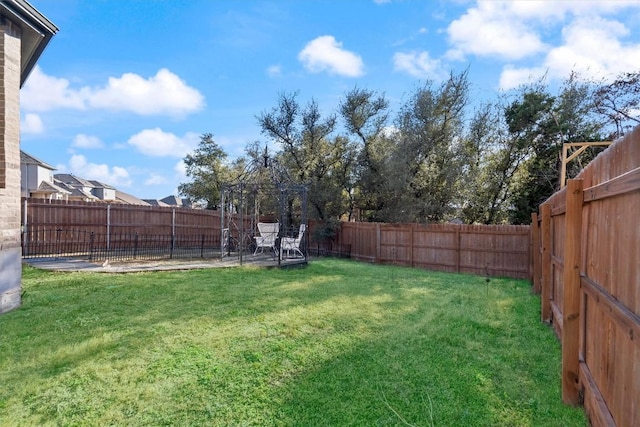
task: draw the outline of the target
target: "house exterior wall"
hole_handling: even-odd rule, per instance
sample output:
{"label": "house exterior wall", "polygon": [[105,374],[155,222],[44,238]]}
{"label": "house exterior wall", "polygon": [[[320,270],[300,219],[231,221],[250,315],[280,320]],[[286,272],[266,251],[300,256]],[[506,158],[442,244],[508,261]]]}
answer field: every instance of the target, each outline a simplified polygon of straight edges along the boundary
{"label": "house exterior wall", "polygon": [[105,188],[103,190],[101,199],[103,200],[112,201],[116,199],[116,193],[115,189],[111,189]]}
{"label": "house exterior wall", "polygon": [[0,154],[0,175],[4,176],[4,182],[0,182],[0,314],[20,306],[21,284],[20,209],[20,191],[21,183],[19,135],[20,129],[19,94],[21,75],[21,30],[6,18],[0,21]]}
{"label": "house exterior wall", "polygon": [[22,197],[29,197],[29,187],[33,185],[29,184],[36,178],[29,174],[30,165],[25,164],[21,164],[21,193]]}
{"label": "house exterior wall", "polygon": [[23,164],[21,167],[21,193],[23,197],[30,197],[30,193],[37,190],[41,182],[45,181],[53,184],[53,171],[38,165],[32,164]]}

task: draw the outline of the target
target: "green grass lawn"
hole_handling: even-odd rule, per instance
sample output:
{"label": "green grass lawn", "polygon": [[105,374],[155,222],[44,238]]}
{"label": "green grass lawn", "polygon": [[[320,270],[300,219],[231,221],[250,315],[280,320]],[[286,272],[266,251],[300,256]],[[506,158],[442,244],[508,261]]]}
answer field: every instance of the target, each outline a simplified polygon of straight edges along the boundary
{"label": "green grass lawn", "polygon": [[560,390],[560,347],[551,329],[539,322],[539,298],[531,294],[528,282],[508,279],[492,279],[488,286],[484,277],[450,274],[322,258],[303,268],[285,270],[244,268],[125,274],[51,273],[24,267],[23,307],[0,317],[0,426],[55,425],[174,425],[179,426],[228,425],[279,426],[413,425],[418,426],[587,426],[583,410],[562,405]]}

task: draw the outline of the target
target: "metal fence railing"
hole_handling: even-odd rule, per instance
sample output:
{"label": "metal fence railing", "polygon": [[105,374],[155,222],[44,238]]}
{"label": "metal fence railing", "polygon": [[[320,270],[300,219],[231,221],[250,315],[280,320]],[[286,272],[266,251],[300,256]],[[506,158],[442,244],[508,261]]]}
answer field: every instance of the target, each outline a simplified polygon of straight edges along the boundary
{"label": "metal fence railing", "polygon": [[156,235],[132,233],[104,234],[81,230],[63,229],[59,228],[22,233],[22,254],[24,258],[69,257],[83,258],[92,261],[111,260],[115,261],[138,260],[155,260],[181,258],[212,258],[220,256],[220,236],[207,234],[193,235]]}
{"label": "metal fence railing", "polygon": [[327,242],[311,242],[308,247],[308,254],[312,256],[327,256],[343,258],[351,258],[351,244],[340,244],[329,241]]}
{"label": "metal fence railing", "polygon": [[[106,260],[115,261],[179,259],[214,258],[221,256],[221,236],[209,234],[172,235],[166,234],[112,233],[108,234],[76,229],[57,228],[53,229],[41,229],[25,231],[22,235],[22,258],[73,257],[97,262]],[[313,256],[332,256],[350,259],[351,245],[328,242],[312,242],[308,245],[307,254]],[[237,251],[237,245],[229,238],[224,247],[226,251]],[[246,249],[252,252],[256,247],[249,244]]]}

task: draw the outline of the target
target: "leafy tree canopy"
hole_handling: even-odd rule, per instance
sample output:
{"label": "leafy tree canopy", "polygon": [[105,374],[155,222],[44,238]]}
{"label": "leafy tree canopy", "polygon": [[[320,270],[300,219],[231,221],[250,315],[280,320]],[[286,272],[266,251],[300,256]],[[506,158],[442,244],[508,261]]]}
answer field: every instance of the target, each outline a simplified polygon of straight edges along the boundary
{"label": "leafy tree canopy", "polygon": [[[346,92],[334,112],[323,112],[314,99],[301,104],[298,92],[279,94],[274,107],[258,114],[256,118],[266,142],[257,141],[248,145],[246,156],[229,164],[226,154],[210,134],[203,134],[198,148],[183,159],[189,180],[178,187],[181,193],[214,209],[218,207],[221,184],[236,179],[248,164],[264,155],[262,147],[272,144],[278,149],[270,155],[277,160],[292,181],[309,185],[310,217],[328,224],[320,233],[328,237],[339,218],[392,222],[435,222],[457,219],[469,223],[529,223],[531,212],[560,187],[559,179],[562,143],[600,141],[619,137],[640,122],[640,71],[621,74],[614,82],[601,84],[585,80],[572,72],[556,91],[550,89],[544,78],[488,101],[474,103],[466,69],[437,84],[431,81],[419,83],[393,115],[384,94],[356,87]],[[602,149],[590,148],[568,167],[568,177],[574,176]]]}

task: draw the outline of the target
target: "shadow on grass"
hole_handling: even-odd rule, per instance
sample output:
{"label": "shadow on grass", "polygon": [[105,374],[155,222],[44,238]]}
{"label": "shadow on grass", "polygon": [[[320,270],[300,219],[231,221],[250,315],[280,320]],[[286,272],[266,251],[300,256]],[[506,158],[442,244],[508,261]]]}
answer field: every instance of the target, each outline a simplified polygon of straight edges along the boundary
{"label": "shadow on grass", "polygon": [[[416,313],[392,322],[374,338],[364,339],[345,352],[310,371],[298,376],[282,389],[287,398],[279,409],[289,425],[469,425],[477,426],[514,425],[532,426],[585,425],[581,412],[562,405],[559,393],[559,365],[548,349],[540,351],[525,347],[520,353],[505,357],[501,353],[508,340],[499,328],[487,328],[472,322],[446,325],[411,325]],[[503,345],[500,351],[492,345]],[[476,331],[470,336],[470,330]]]}

